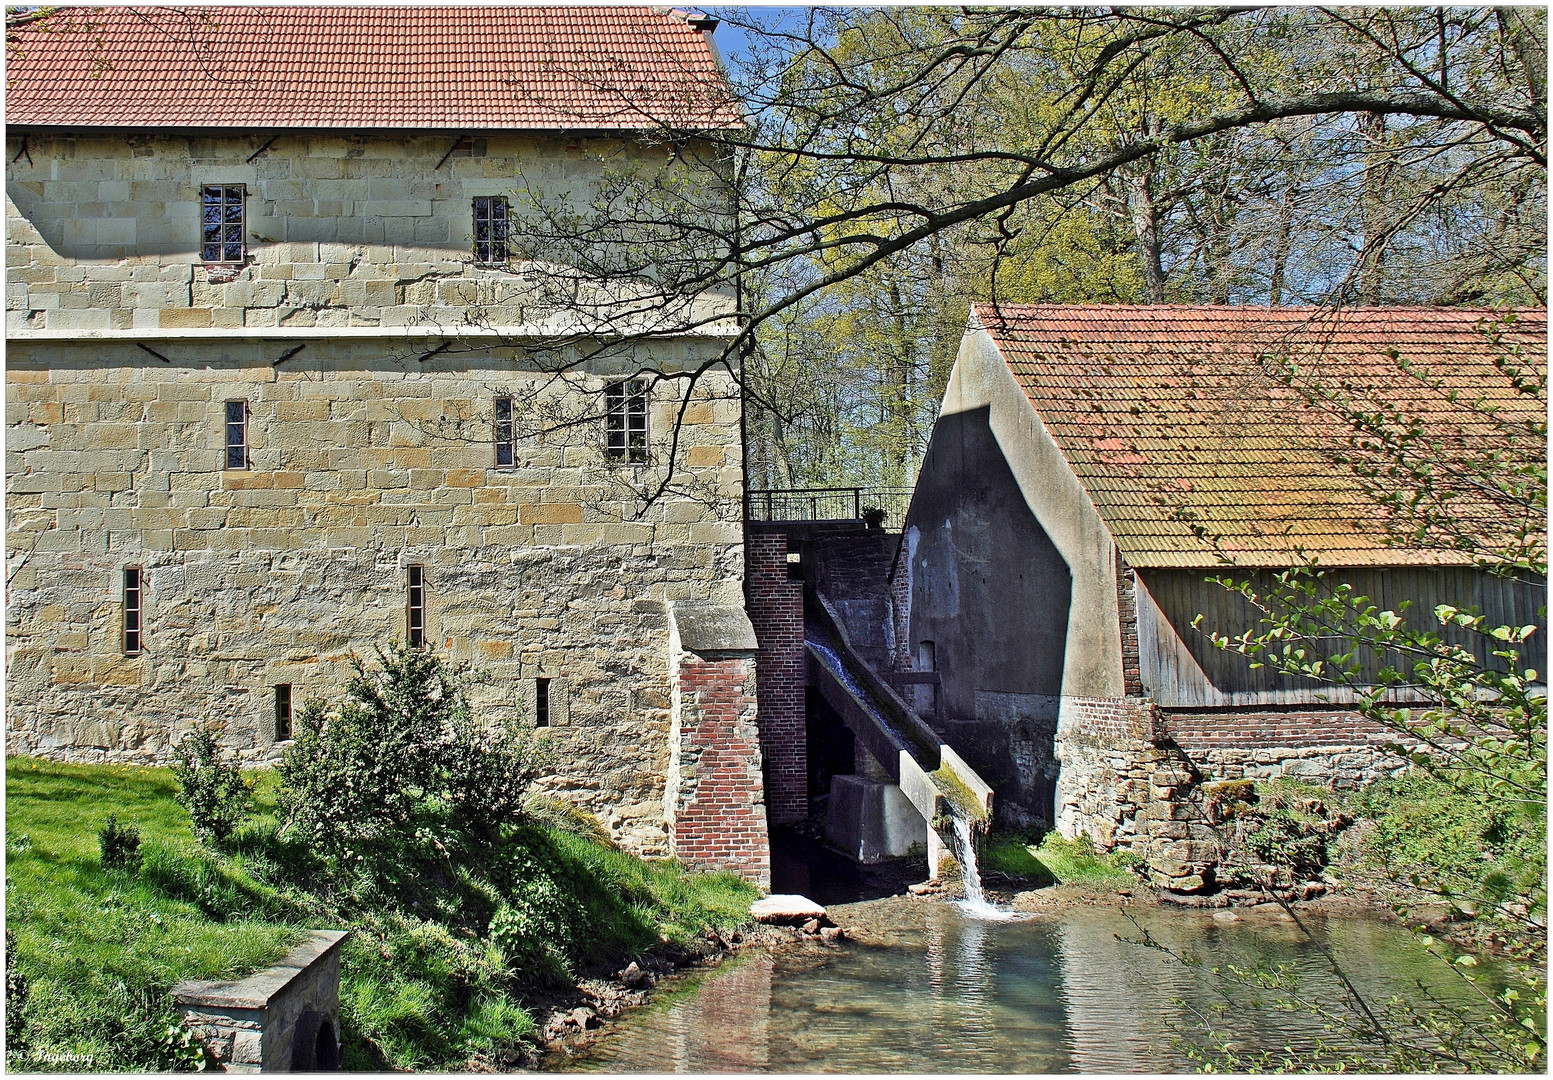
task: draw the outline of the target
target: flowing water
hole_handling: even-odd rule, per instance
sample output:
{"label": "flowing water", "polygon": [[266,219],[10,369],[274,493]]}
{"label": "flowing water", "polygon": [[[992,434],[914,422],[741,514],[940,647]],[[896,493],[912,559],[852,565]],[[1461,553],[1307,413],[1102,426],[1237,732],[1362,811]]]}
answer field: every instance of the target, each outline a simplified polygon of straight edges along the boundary
{"label": "flowing water", "polygon": [[[1284,915],[1250,911],[1237,923],[1199,911],[1146,907],[1137,910],[1136,925],[1111,906],[1075,907],[1009,921],[975,918],[953,903],[894,898],[831,909],[853,937],[836,948],[812,943],[746,954],[617,1022],[585,1059],[552,1062],[550,1068],[621,1072],[922,1072],[1193,1071],[1192,1063],[1172,1045],[1192,1009],[1211,1009],[1219,1002],[1208,967],[1268,960],[1296,965],[1308,977],[1304,989],[1336,1004],[1341,993],[1318,953]],[[1398,926],[1357,918],[1311,918],[1310,924],[1372,1001],[1396,993],[1418,998],[1417,978],[1446,995],[1460,995],[1459,980],[1422,951],[1410,933]],[[1222,1025],[1242,1049],[1308,1047],[1323,1035],[1320,1024],[1299,1013],[1263,1008],[1228,1011]],[[1204,961],[1192,968],[1139,941],[1144,931],[1159,944]]]}

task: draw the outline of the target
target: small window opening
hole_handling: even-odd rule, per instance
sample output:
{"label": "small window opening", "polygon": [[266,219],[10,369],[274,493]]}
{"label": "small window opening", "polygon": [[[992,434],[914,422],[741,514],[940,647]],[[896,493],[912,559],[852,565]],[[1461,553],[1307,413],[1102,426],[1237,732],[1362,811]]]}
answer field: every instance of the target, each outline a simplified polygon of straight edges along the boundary
{"label": "small window opening", "polygon": [[202,260],[208,263],[242,263],[245,257],[245,185],[213,185],[202,187]]}
{"label": "small window opening", "polygon": [[934,642],[930,640],[919,641],[918,652],[918,669],[922,671],[936,671],[936,647]]}
{"label": "small window opening", "polygon": [[123,570],[123,652],[127,655],[139,655],[142,650],[143,606],[143,573],[141,568],[130,567]]}
{"label": "small window opening", "polygon": [[648,460],[647,401],[647,388],[644,380],[628,380],[609,384],[606,390],[606,457],[613,461],[629,463],[644,463]]}
{"label": "small window opening", "polygon": [[275,689],[274,707],[275,711],[274,739],[278,742],[292,739],[292,684],[276,684]]}
{"label": "small window opening", "polygon": [[535,680],[535,727],[550,727],[550,679],[542,677]]}
{"label": "small window opening", "polygon": [[500,264],[508,261],[508,203],[504,196],[474,197],[473,202],[474,234],[474,258],[477,263],[488,264]]}
{"label": "small window opening", "polygon": [[407,569],[407,637],[409,646],[413,648],[423,647],[425,643],[425,606],[424,567],[418,564],[411,564]]}
{"label": "small window opening", "polygon": [[248,403],[244,400],[234,400],[225,402],[226,426],[226,469],[245,469],[249,467],[248,424]]}
{"label": "small window opening", "polygon": [[493,417],[493,432],[495,444],[495,463],[497,467],[514,467],[516,462],[516,436],[514,402],[511,397],[500,397],[495,399]]}

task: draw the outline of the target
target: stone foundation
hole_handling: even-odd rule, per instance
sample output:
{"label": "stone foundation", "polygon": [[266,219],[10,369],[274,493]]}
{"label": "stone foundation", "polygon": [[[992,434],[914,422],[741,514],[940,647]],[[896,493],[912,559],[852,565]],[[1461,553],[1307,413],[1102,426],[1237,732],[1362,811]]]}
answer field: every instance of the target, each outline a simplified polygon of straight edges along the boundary
{"label": "stone foundation", "polygon": [[1211,887],[1223,842],[1204,806],[1204,786],[1230,780],[1288,778],[1329,788],[1364,785],[1401,770],[1406,764],[1384,748],[1393,735],[1351,712],[1296,710],[1258,712],[1164,713],[1147,699],[1068,699],[1063,699],[1057,749],[1061,767],[1058,786],[1058,830],[1067,838],[1088,835],[1100,851],[1127,850],[1147,860],[1152,881],[1173,891],[1196,892]]}
{"label": "stone foundation", "polygon": [[337,1071],[340,1066],[339,986],[340,976],[340,947],[348,931],[311,931],[306,941],[275,965],[239,982],[183,982],[174,986],[173,995],[187,1026],[196,1032],[219,1071],[239,1073]]}

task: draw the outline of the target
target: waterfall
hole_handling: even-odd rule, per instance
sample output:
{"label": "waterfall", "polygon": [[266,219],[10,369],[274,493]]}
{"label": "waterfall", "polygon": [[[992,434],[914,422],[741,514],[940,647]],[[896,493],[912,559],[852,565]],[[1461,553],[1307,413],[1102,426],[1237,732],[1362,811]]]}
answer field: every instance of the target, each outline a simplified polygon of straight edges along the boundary
{"label": "waterfall", "polygon": [[971,822],[965,817],[957,813],[951,815],[955,845],[955,856],[960,865],[965,898],[959,905],[964,912],[974,918],[1005,921],[1017,918],[1015,913],[1001,909],[987,901],[982,886],[976,859]]}

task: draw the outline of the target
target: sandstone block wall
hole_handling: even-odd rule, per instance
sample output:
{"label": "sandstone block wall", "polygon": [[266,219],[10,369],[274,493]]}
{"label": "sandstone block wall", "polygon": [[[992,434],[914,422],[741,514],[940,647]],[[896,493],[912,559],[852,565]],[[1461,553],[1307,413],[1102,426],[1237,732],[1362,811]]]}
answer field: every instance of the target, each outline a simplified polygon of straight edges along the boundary
{"label": "sandstone block wall", "polygon": [[[645,149],[625,139],[491,134],[444,158],[458,134],[284,133],[249,162],[274,132],[243,134],[76,133],[11,135],[7,138],[7,328],[11,331],[88,331],[270,327],[516,326],[544,318],[545,260],[493,268],[474,264],[472,199],[504,195],[516,210],[524,190],[579,197],[607,169],[642,159]],[[239,266],[207,266],[200,261],[201,185],[246,185],[247,262]]]}
{"label": "sandstone block wall", "polygon": [[[542,377],[522,349],[448,350],[424,361],[377,340],[318,340],[278,367],[279,343],[256,340],[162,343],[167,365],[127,343],[11,340],[7,362],[8,751],[82,761],[166,762],[173,742],[198,719],[227,722],[226,743],[246,765],[275,760],[273,687],[289,682],[298,709],[309,695],[338,699],[354,658],[406,633],[406,565],[425,566],[427,640],[489,675],[474,701],[485,716],[533,722],[535,678],[549,677],[556,772],[544,782],[597,813],[628,848],[648,854],[668,853],[663,811],[670,703],[664,605],[671,600],[739,601],[743,567],[737,391],[727,373],[702,380],[685,418],[676,483],[695,497],[669,496],[644,512],[635,492],[661,465],[623,466],[604,461],[600,422],[520,443],[515,468],[494,467],[490,401],[499,394],[564,410],[587,398],[583,390]],[[127,565],[144,568],[144,652],[123,653],[122,573]],[[224,469],[224,401],[248,401],[252,468]],[[653,452],[661,455],[678,401],[665,382],[650,403]],[[710,345],[668,341],[657,356],[669,370],[694,362]],[[605,375],[583,372],[578,384],[598,389]]]}

